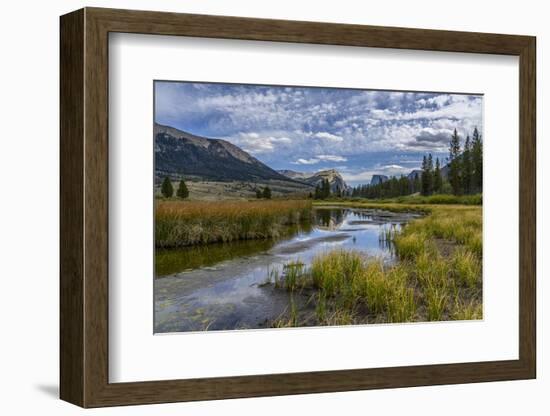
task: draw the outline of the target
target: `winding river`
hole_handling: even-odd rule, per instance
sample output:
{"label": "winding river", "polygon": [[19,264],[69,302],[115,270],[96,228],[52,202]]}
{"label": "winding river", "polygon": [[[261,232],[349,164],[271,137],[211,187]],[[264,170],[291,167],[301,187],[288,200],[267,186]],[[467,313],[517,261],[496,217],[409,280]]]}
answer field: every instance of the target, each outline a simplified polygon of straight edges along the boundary
{"label": "winding river", "polygon": [[155,304],[154,317],[156,333],[260,328],[283,313],[289,304],[288,294],[265,284],[270,272],[277,271],[281,276],[284,264],[296,260],[308,266],[316,255],[338,248],[360,251],[370,256],[377,256],[388,262],[393,261],[392,247],[382,237],[387,229],[394,227],[398,229],[406,222],[419,216],[413,213],[394,213],[387,211],[334,207],[314,208],[315,219],[311,227],[293,230],[287,238],[274,241],[262,240],[246,241],[170,250],[158,250],[155,257],[156,275],[154,286]]}

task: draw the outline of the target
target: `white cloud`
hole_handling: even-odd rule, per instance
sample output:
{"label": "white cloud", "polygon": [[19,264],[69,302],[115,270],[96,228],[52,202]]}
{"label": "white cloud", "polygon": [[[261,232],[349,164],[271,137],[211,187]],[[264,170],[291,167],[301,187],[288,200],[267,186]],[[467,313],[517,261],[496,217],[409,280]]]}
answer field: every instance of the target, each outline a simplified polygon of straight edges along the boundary
{"label": "white cloud", "polygon": [[446,94],[442,94],[435,97],[431,98],[425,101],[431,104],[435,104],[439,108],[443,106],[449,102],[452,99],[450,95]]}
{"label": "white cloud", "polygon": [[398,165],[392,164],[390,165],[376,166],[372,169],[356,172],[341,172],[344,180],[348,182],[355,182],[359,181],[367,183],[371,180],[372,176],[376,174],[382,174],[390,177],[393,176],[397,176],[406,175],[410,173],[412,169]]}
{"label": "white cloud", "polygon": [[317,155],[313,157],[308,159],[304,158],[299,158],[296,162],[292,162],[295,164],[308,165],[316,164],[322,161],[327,162],[346,162],[347,158],[342,156],[334,155]]}
{"label": "white cloud", "polygon": [[280,143],[291,143],[292,141],[290,138],[286,137],[272,137],[269,139],[273,142]]}
{"label": "white cloud", "polygon": [[222,109],[226,109],[236,107],[262,105],[271,104],[277,101],[277,96],[271,92],[268,92],[264,94],[259,93],[237,94],[216,95],[216,96],[207,97],[197,100],[197,105],[204,109],[209,109],[213,108]]}
{"label": "white cloud", "polygon": [[336,135],[326,132],[319,132],[315,134],[314,137],[331,141],[335,142],[339,142],[343,141],[343,138],[340,136]]}
{"label": "white cloud", "polygon": [[420,119],[435,120],[444,118],[457,120],[470,119],[480,119],[481,115],[481,98],[470,100],[468,96],[460,95],[440,95],[427,100],[422,101],[437,105],[435,109],[423,107],[419,105],[420,108],[415,111],[394,111],[387,108],[382,110],[378,109],[370,109],[370,116],[375,119],[387,121],[411,121]]}
{"label": "white cloud", "polygon": [[235,138],[225,138],[229,141],[234,142],[248,152],[254,154],[270,153],[276,150],[277,144],[282,144],[284,145],[292,143],[291,139],[287,137],[283,137],[265,136],[256,132],[242,132]]}
{"label": "white cloud", "polygon": [[[445,152],[449,144],[444,140],[456,127],[461,138],[472,132],[474,127],[482,128],[482,97],[456,94],[403,93],[382,91],[303,89],[295,87],[271,87],[225,86],[221,84],[158,83],[155,110],[159,122],[185,130],[187,126],[201,126],[201,130],[189,132],[226,139],[255,155],[262,155],[262,159],[270,162],[296,160],[300,156],[301,164],[313,164],[323,162],[348,162],[343,155],[360,155],[380,151],[400,153],[429,151],[436,152]],[[428,133],[433,137],[441,137],[440,141],[428,141]]]}
{"label": "white cloud", "polygon": [[338,162],[343,162],[347,161],[347,158],[342,156],[334,155],[317,155],[319,156],[314,156],[318,159],[323,161]]}
{"label": "white cloud", "polygon": [[311,158],[312,159],[307,159],[299,158],[294,164],[310,165],[314,164],[319,163],[319,159]]}

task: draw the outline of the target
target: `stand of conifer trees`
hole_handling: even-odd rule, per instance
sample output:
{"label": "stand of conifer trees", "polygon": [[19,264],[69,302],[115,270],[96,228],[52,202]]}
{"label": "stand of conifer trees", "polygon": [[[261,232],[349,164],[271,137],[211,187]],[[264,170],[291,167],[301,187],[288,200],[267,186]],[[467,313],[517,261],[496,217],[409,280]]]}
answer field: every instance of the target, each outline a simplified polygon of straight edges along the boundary
{"label": "stand of conifer trees", "polygon": [[461,150],[461,141],[456,129],[451,136],[449,144],[449,154],[446,167],[447,179],[443,177],[441,162],[439,158],[434,161],[431,153],[424,155],[420,175],[416,174],[411,177],[404,176],[398,177],[392,177],[386,181],[373,185],[360,185],[352,189],[351,196],[371,199],[390,198],[409,195],[418,192],[426,196],[434,194],[451,193],[455,195],[474,194],[482,192],[483,165],[483,146],[481,136],[476,126],[471,138],[468,134],[464,141],[464,145]]}
{"label": "stand of conifer trees", "polygon": [[331,190],[330,183],[328,179],[324,179],[321,183],[316,186],[314,195],[314,199],[325,199],[331,196]]}
{"label": "stand of conifer trees", "polygon": [[271,189],[267,186],[265,186],[263,190],[263,192],[261,189],[257,188],[256,191],[256,198],[259,199],[271,199],[272,195],[272,193]]}

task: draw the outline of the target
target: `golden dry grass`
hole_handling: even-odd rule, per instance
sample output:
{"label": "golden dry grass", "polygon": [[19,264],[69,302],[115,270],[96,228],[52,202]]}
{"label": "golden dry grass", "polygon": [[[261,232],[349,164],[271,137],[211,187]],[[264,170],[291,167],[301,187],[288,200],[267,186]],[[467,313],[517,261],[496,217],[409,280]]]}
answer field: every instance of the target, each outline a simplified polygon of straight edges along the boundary
{"label": "golden dry grass", "polygon": [[311,201],[293,200],[251,201],[224,201],[216,202],[194,201],[167,201],[157,200],[155,208],[155,242],[157,247],[174,247],[240,240],[276,238],[284,234],[288,227],[311,222],[312,209]]}

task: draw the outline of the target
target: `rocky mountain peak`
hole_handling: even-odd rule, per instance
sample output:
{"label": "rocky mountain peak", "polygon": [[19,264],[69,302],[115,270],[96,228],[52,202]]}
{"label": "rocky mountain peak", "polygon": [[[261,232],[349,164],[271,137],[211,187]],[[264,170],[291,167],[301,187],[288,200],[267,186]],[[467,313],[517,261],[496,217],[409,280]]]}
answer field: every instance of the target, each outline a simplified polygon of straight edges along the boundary
{"label": "rocky mountain peak", "polygon": [[340,173],[335,169],[327,169],[312,173],[308,173],[285,170],[277,171],[280,173],[290,178],[303,181],[314,186],[320,185],[324,180],[328,180],[331,187],[331,192],[343,191],[347,191],[349,187],[344,180]]}
{"label": "rocky mountain peak", "polygon": [[378,174],[374,174],[371,179],[370,184],[371,185],[377,185],[385,182],[389,180],[389,177],[386,175]]}

